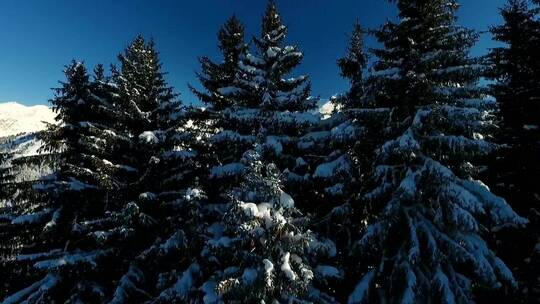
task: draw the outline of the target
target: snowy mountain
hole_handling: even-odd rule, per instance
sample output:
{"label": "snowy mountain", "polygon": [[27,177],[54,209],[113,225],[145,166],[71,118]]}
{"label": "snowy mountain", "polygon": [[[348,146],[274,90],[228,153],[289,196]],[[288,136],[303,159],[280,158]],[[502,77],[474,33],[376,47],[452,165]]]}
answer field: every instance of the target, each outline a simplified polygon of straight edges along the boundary
{"label": "snowy mountain", "polygon": [[[31,106],[27,106],[14,102],[9,102],[5,103],[0,103],[0,153],[8,153],[12,156],[1,166],[10,166],[11,160],[25,156],[31,156],[39,154],[39,149],[42,145],[42,141],[38,139],[38,133],[46,127],[45,122],[50,123],[54,122],[55,115],[51,109],[43,105]],[[17,173],[17,180],[28,180],[40,175],[46,173],[47,168],[29,166]]]}
{"label": "snowy mountain", "polygon": [[0,138],[23,133],[30,133],[42,130],[46,127],[44,122],[50,123],[54,122],[55,113],[49,107],[42,105],[30,106],[26,106],[16,102],[8,102],[4,103],[0,103]]}

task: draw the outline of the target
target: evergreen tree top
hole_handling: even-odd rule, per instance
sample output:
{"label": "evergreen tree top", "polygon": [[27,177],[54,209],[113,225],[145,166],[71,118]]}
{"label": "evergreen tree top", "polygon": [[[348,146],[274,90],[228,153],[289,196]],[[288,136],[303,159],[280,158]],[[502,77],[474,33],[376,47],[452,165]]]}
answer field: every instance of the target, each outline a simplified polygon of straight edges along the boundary
{"label": "evergreen tree top", "polygon": [[364,48],[364,36],[366,32],[361,26],[359,21],[357,20],[353,27],[352,33],[350,37],[349,44],[347,48],[347,53],[345,57],[339,59],[337,63],[340,69],[342,77],[349,79],[351,87],[346,97],[345,98],[340,98],[338,102],[343,104],[343,106],[348,107],[356,102],[360,101],[364,94],[364,88],[363,73],[367,65],[368,58]]}
{"label": "evergreen tree top", "polygon": [[262,28],[261,39],[256,42],[262,46],[269,47],[278,46],[282,43],[287,33],[287,27],[283,23],[277,7],[275,1],[271,0],[268,3],[267,7],[262,19]]}
{"label": "evergreen tree top", "polygon": [[133,41],[118,58],[121,64],[121,71],[123,76],[127,79],[133,78],[139,81],[145,80],[149,83],[141,83],[141,86],[153,87],[151,81],[155,78],[162,80],[164,74],[161,70],[161,63],[159,59],[159,55],[155,48],[154,40],[147,42],[140,34]]}
{"label": "evergreen tree top", "polygon": [[158,108],[164,103],[170,104],[171,101],[176,99],[178,94],[174,93],[173,88],[168,85],[165,80],[165,73],[161,70],[162,66],[153,40],[147,41],[139,34],[118,58],[121,64],[121,71],[112,70],[117,82],[120,86],[121,92],[128,95],[132,101],[136,100],[137,112],[150,112]]}
{"label": "evergreen tree top", "polygon": [[223,109],[236,103],[237,96],[236,95],[238,83],[237,79],[240,74],[238,63],[241,57],[247,53],[248,47],[245,41],[245,31],[244,26],[234,14],[223,24],[217,34],[218,40],[218,46],[223,57],[223,62],[219,63],[215,62],[206,56],[200,57],[201,71],[196,73],[198,79],[205,90],[201,91],[189,85],[190,90],[203,102],[210,105],[215,109]]}
{"label": "evergreen tree top", "polygon": [[83,98],[88,95],[88,86],[90,82],[87,70],[84,63],[73,60],[70,64],[66,66],[64,73],[66,77],[66,81],[61,83],[61,87],[56,89],[55,90],[55,98],[50,101],[53,105],[53,110],[58,113],[56,120],[66,123],[72,123],[72,119],[80,115],[79,111],[79,107],[73,106],[75,104],[81,105],[87,101]]}
{"label": "evergreen tree top", "polygon": [[474,31],[456,24],[456,12],[459,7],[455,1],[433,0],[396,0],[399,10],[399,21],[386,23],[381,29],[375,32],[376,38],[383,44],[385,48],[372,50],[378,59],[374,64],[374,71],[371,76],[369,82],[378,84],[383,87],[374,86],[370,90],[376,101],[383,106],[394,106],[397,102],[411,110],[420,105],[426,105],[435,101],[443,103],[475,94],[479,92],[470,89],[472,84],[476,83],[481,72],[481,68],[477,63],[476,59],[470,57],[470,50],[476,41],[478,36]]}
{"label": "evergreen tree top", "polygon": [[96,82],[100,82],[105,81],[105,72],[103,64],[98,64],[94,69],[94,79]]}
{"label": "evergreen tree top", "polygon": [[[538,11],[530,6],[528,0],[510,0],[499,10],[505,23],[490,28],[494,40],[504,43],[504,46],[493,48],[488,56],[488,58],[491,63],[488,76],[494,79],[497,79],[503,83],[513,81],[513,85],[517,85],[520,83],[535,82],[535,53],[530,51],[535,41],[535,37],[540,37],[540,23],[536,19]],[[493,84],[492,86],[497,96],[499,89],[499,84]],[[516,92],[513,89],[512,95]]]}
{"label": "evergreen tree top", "polygon": [[349,44],[347,48],[347,53],[345,57],[338,60],[338,64],[341,70],[341,75],[347,78],[352,79],[360,74],[367,64],[368,59],[366,54],[364,50],[364,38],[366,31],[362,27],[359,21],[357,20],[354,25],[352,33],[349,40]]}
{"label": "evergreen tree top", "polygon": [[499,26],[495,26],[491,28],[491,31],[494,35],[494,39],[505,42],[509,42],[513,38],[517,38],[518,31],[523,31],[523,28],[527,23],[534,22],[537,12],[533,9],[529,7],[529,2],[526,0],[509,0],[500,10],[502,16],[506,24]]}
{"label": "evergreen tree top", "polygon": [[[221,27],[218,33],[218,46],[223,55],[223,66],[227,71],[228,76],[231,77],[235,74],[240,56],[245,53],[248,47],[245,42],[245,28],[241,21],[233,14]],[[201,58],[201,63],[205,65],[204,61],[210,61],[206,58]],[[212,69],[209,65],[208,70]],[[207,63],[210,65],[213,63],[209,62]]]}
{"label": "evergreen tree top", "polygon": [[[454,33],[460,28],[459,32],[464,30],[455,24],[456,19],[457,21],[456,12],[459,7],[455,0],[441,0],[393,0],[398,5],[400,21],[396,23],[390,22],[383,26],[382,30],[376,32],[376,37],[385,42],[387,48],[401,45],[411,48],[430,48],[435,45],[440,47],[451,44],[457,46],[461,44],[451,40],[445,41],[435,39],[447,34]],[[469,48],[474,41],[466,44]],[[400,35],[394,36],[397,32]]]}
{"label": "evergreen tree top", "polygon": [[235,59],[228,57],[233,54],[237,54],[241,50],[246,47],[244,42],[245,40],[245,30],[244,26],[240,20],[235,16],[237,15],[232,15],[221,27],[218,33],[218,45],[220,49],[224,55],[224,59],[225,63],[229,63]]}

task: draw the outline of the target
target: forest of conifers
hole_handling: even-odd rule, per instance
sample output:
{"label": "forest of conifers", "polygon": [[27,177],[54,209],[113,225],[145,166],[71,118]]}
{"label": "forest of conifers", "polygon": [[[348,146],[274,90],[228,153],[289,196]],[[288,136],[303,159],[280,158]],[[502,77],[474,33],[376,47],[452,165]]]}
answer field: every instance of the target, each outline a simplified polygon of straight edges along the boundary
{"label": "forest of conifers", "polygon": [[[0,299],[7,303],[539,303],[540,289],[540,1],[510,0],[500,11],[504,23],[490,27],[491,36],[501,44],[479,58],[469,54],[479,34],[460,25],[457,20],[458,0],[395,0],[399,16],[371,31],[356,22],[338,65],[350,88],[331,99],[332,113],[319,113],[320,99],[311,96],[310,77],[294,75],[304,56],[298,46],[287,44],[287,28],[272,0],[263,15],[259,37],[247,40],[241,20],[232,15],[218,31],[218,46],[223,58],[200,57],[199,83],[190,87],[203,106],[183,104],[177,92],[167,83],[155,43],[137,36],[108,71],[102,64],[90,69],[76,60],[66,66],[65,75],[51,102],[57,121],[38,134],[42,144],[39,154],[15,158],[8,151],[0,155]],[[364,43],[365,35],[374,35],[380,46],[369,50]]]}

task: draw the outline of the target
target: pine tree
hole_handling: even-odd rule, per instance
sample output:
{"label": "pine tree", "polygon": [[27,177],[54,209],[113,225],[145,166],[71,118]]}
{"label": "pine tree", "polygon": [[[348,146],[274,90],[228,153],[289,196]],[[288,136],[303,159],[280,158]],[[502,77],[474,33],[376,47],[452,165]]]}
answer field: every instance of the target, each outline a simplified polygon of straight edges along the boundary
{"label": "pine tree", "polygon": [[[368,128],[361,128],[367,121],[358,115],[358,107],[364,106],[365,96],[364,97],[365,85],[364,74],[367,63],[367,56],[364,45],[364,39],[365,31],[358,21],[354,24],[348,43],[346,55],[336,62],[341,71],[341,76],[349,80],[350,86],[348,91],[331,99],[334,109],[332,115],[320,122],[316,130],[300,138],[300,145],[305,146],[317,151],[319,155],[325,155],[316,164],[311,176],[313,191],[308,191],[314,194],[309,200],[314,209],[316,218],[314,227],[322,234],[334,240],[337,244],[340,252],[348,252],[354,228],[352,226],[351,204],[358,200],[357,192],[360,185],[360,177],[364,170],[363,162],[370,165],[367,155],[357,150],[367,147],[366,139],[371,137],[361,133]],[[377,123],[378,115],[364,115],[368,118],[372,118],[373,122],[369,122],[370,127]],[[344,262],[348,260],[348,256],[343,255]],[[362,155],[361,159],[356,156]]]}
{"label": "pine tree", "polygon": [[349,80],[350,86],[347,92],[336,97],[331,101],[335,107],[334,112],[331,117],[322,123],[320,135],[321,142],[318,143],[317,150],[326,152],[328,156],[315,170],[314,175],[315,179],[320,181],[318,186],[325,188],[326,193],[336,195],[345,199],[349,199],[354,195],[349,191],[355,191],[358,186],[359,170],[353,170],[353,166],[357,169],[361,167],[353,156],[360,154],[352,152],[356,149],[368,146],[363,141],[361,145],[357,140],[361,127],[358,123],[358,117],[355,117],[356,109],[364,104],[365,96],[365,85],[364,74],[367,64],[367,56],[364,45],[364,39],[365,31],[357,20],[353,27],[345,57],[339,59],[337,63],[341,71],[341,76]]}
{"label": "pine tree", "polygon": [[363,100],[365,88],[364,79],[364,72],[366,68],[368,59],[366,52],[365,51],[364,40],[365,32],[358,20],[354,25],[347,50],[346,56],[338,60],[338,65],[341,72],[341,76],[348,79],[350,83],[349,91],[343,97],[338,100],[342,108],[352,108]]}
{"label": "pine tree", "polygon": [[307,76],[290,77],[288,76],[301,62],[303,55],[296,46],[286,45],[285,40],[288,29],[283,23],[274,1],[269,1],[262,19],[261,33],[260,37],[254,39],[256,50],[255,54],[248,54],[241,59],[240,66],[243,72],[241,82],[246,91],[251,93],[252,108],[232,113],[235,121],[242,121],[244,130],[258,130],[262,128],[267,137],[262,147],[262,157],[275,163],[281,170],[285,170],[287,174],[285,186],[286,190],[296,197],[301,209],[308,204],[309,199],[301,196],[313,189],[309,174],[321,157],[310,146],[300,146],[300,137],[308,133],[318,126],[321,117],[311,112],[316,108],[317,99],[310,97],[311,84]]}
{"label": "pine tree", "polygon": [[[206,96],[229,95],[230,100],[225,108],[218,98],[209,100],[196,92],[203,102],[208,102],[209,106],[206,110],[207,117],[200,124],[206,129],[210,129],[209,140],[210,145],[209,149],[217,158],[211,162],[209,196],[218,197],[223,191],[227,191],[242,173],[245,168],[240,160],[244,152],[252,148],[256,140],[256,135],[262,129],[268,135],[264,143],[263,157],[276,163],[281,170],[295,171],[290,176],[303,184],[307,176],[307,162],[301,158],[297,146],[298,138],[318,123],[320,117],[307,111],[314,109],[316,101],[309,97],[310,85],[307,76],[284,79],[300,62],[303,56],[296,47],[283,45],[287,28],[283,25],[275,4],[270,2],[263,17],[261,37],[255,39],[257,54],[251,54],[243,41],[243,29],[235,18],[230,19],[220,30],[220,46],[224,59],[223,65],[209,64],[207,60],[203,60],[201,82],[207,91]],[[225,83],[219,79],[229,79]]]}
{"label": "pine tree", "polygon": [[512,286],[516,283],[511,272],[487,245],[482,236],[485,231],[503,225],[522,225],[527,221],[516,215],[503,199],[492,194],[486,186],[472,177],[480,170],[481,159],[498,148],[489,142],[490,134],[497,126],[492,112],[493,102],[482,98],[481,91],[476,85],[480,71],[474,60],[469,57],[469,50],[477,37],[471,31],[455,25],[456,1],[442,1],[398,0],[399,23],[388,22],[375,35],[385,48],[373,51],[377,57],[372,75],[368,80],[367,102],[387,114],[386,127],[378,132],[389,140],[378,148],[370,180],[362,194],[369,214],[365,231],[352,252],[362,256],[363,275],[349,298],[349,303],[381,302],[426,303],[432,302],[455,303],[467,303],[473,300],[473,288],[497,289],[503,285]]}
{"label": "pine tree", "polygon": [[[501,105],[502,127],[498,140],[508,147],[499,153],[496,161],[492,163],[487,174],[490,182],[495,186],[494,190],[508,198],[510,205],[520,213],[528,215],[530,223],[526,229],[517,233],[512,228],[498,232],[497,241],[499,252],[512,265],[517,267],[516,274],[523,283],[520,292],[507,293],[508,300],[525,302],[538,296],[539,292],[537,276],[540,259],[534,254],[536,244],[540,242],[538,214],[539,210],[535,206],[539,201],[535,182],[528,177],[540,173],[540,166],[537,160],[540,149],[540,132],[538,131],[540,110],[540,69],[538,51],[540,47],[540,23],[539,16],[540,8],[534,7],[524,0],[511,0],[500,10],[504,23],[491,29],[494,39],[505,45],[492,49],[487,57],[489,66],[487,74],[494,82],[491,86],[491,93]],[[519,242],[526,250],[508,250],[504,244],[511,242]],[[493,298],[501,299],[502,294],[494,294]],[[516,240],[516,234],[521,236]]]}
{"label": "pine tree", "polygon": [[[152,43],[147,43],[139,36],[120,57],[121,70],[113,69],[113,78],[105,77],[102,66],[96,67],[94,80],[90,81],[83,64],[75,63],[66,70],[68,81],[58,92],[58,96],[53,101],[61,124],[51,125],[43,138],[58,167],[54,174],[31,184],[41,205],[28,207],[21,203],[21,210],[12,216],[12,225],[26,225],[30,240],[24,240],[28,249],[23,248],[14,263],[21,268],[10,273],[15,279],[18,273],[29,273],[32,277],[20,283],[16,280],[9,289],[10,293],[28,286],[6,299],[10,301],[39,298],[44,300],[121,303],[154,299],[174,276],[174,269],[181,270],[190,263],[190,251],[196,250],[197,235],[202,233],[198,223],[200,216],[199,201],[205,197],[197,187],[196,175],[199,165],[191,145],[195,136],[189,128],[183,127],[187,119],[185,112],[172,89],[166,84],[157,53]],[[171,258],[186,262],[178,262],[171,266]]]}
{"label": "pine tree", "polygon": [[197,73],[197,77],[204,88],[207,92],[202,92],[190,86],[193,93],[203,102],[209,105],[215,110],[221,110],[247,101],[243,100],[242,89],[238,80],[240,75],[239,64],[240,58],[246,54],[248,47],[245,41],[245,30],[243,24],[234,14],[225,23],[220,29],[218,33],[218,45],[223,57],[223,62],[218,64],[213,62],[206,56],[199,58],[201,66],[201,72]]}
{"label": "pine tree", "polygon": [[[13,179],[11,174],[10,161],[12,158],[12,152],[6,149],[10,140],[6,139],[0,139],[0,214],[8,213],[7,212],[11,206],[11,199],[13,187],[12,186]],[[0,273],[7,274],[11,272],[7,260],[12,258],[11,240],[12,236],[8,230],[9,222],[10,218],[0,217]],[[9,283],[0,284],[0,299],[4,296]],[[4,283],[1,280],[0,283]]]}
{"label": "pine tree", "polygon": [[505,46],[492,49],[489,58],[492,69],[487,73],[497,82],[491,86],[493,93],[501,105],[501,110],[505,124],[510,130],[509,139],[527,131],[534,131],[537,121],[539,105],[537,100],[540,93],[538,86],[538,72],[540,68],[537,59],[536,51],[538,46],[539,32],[538,11],[528,6],[528,2],[524,0],[512,0],[500,11],[505,22],[503,25],[494,27],[491,30],[495,40],[502,42]]}
{"label": "pine tree", "polygon": [[[200,165],[197,159],[198,153],[194,148],[195,134],[185,126],[189,118],[173,89],[167,85],[158,55],[153,42],[148,43],[140,35],[128,47],[123,54],[119,55],[121,67],[113,73],[113,80],[117,88],[117,104],[124,110],[119,118],[124,136],[130,140],[130,144],[118,151],[116,156],[121,156],[124,165],[131,169],[132,175],[120,175],[119,179],[124,178],[125,185],[113,199],[123,207],[111,213],[117,218],[104,236],[104,242],[114,242],[118,252],[125,262],[114,265],[122,275],[118,282],[111,301],[115,303],[153,298],[153,294],[162,291],[164,282],[159,280],[173,270],[167,262],[173,255],[185,263],[178,263],[174,268],[182,269],[190,264],[189,248],[188,243],[197,241],[197,235],[201,233],[198,223],[200,213],[198,201],[205,197],[198,188],[197,176]],[[119,235],[119,231],[128,232]]]}
{"label": "pine tree", "polygon": [[[218,45],[224,60],[220,63],[214,63],[207,57],[203,57],[199,60],[201,64],[201,72],[197,74],[199,81],[207,92],[201,92],[191,87],[196,96],[207,105],[206,109],[194,117],[198,129],[202,132],[206,142],[204,155],[208,158],[203,161],[209,169],[214,168],[213,178],[208,181],[212,184],[208,188],[210,196],[219,195],[223,189],[227,189],[240,173],[237,160],[241,158],[242,153],[251,147],[253,143],[253,136],[249,135],[250,130],[243,126],[242,122],[231,118],[231,113],[251,100],[244,98],[248,96],[239,82],[242,72],[239,65],[240,58],[246,54],[248,47],[244,40],[244,27],[236,17],[232,15],[220,29],[218,33]],[[215,188],[216,181],[220,186]],[[241,132],[248,132],[247,136]],[[219,174],[218,170],[224,174]]]}
{"label": "pine tree", "polygon": [[295,207],[293,199],[281,189],[279,168],[272,164],[266,164],[259,153],[260,149],[257,144],[254,150],[246,152],[241,160],[246,169],[240,181],[224,198],[227,202],[227,210],[220,219],[208,228],[211,235],[201,255],[207,263],[204,268],[212,270],[202,282],[205,303],[216,303],[220,301],[241,303],[283,301],[297,301],[301,299],[323,303],[333,302],[332,297],[320,291],[313,286],[318,283],[323,289],[327,284],[327,280],[338,280],[342,275],[341,271],[334,267],[320,263],[333,257],[336,253],[335,245],[329,240],[317,240],[315,234],[305,228],[308,221]]}
{"label": "pine tree", "polygon": [[271,111],[306,111],[314,108],[316,100],[310,98],[310,90],[311,86],[307,76],[302,76],[284,79],[300,63],[304,55],[295,46],[283,45],[288,29],[284,24],[274,1],[269,1],[262,20],[261,37],[254,39],[258,54],[242,58],[241,64],[246,76],[244,83],[248,89],[254,96],[259,106]]}
{"label": "pine tree", "polygon": [[[111,189],[115,185],[110,173],[115,169],[104,158],[108,145],[103,135],[111,131],[103,127],[98,108],[103,105],[98,97],[92,93],[93,85],[83,64],[73,61],[65,70],[67,80],[56,92],[56,96],[51,102],[57,114],[56,120],[61,123],[51,124],[42,135],[44,154],[22,158],[19,163],[43,162],[51,164],[53,172],[36,180],[20,181],[16,186],[19,191],[10,213],[2,216],[11,218],[11,229],[19,231],[11,240],[17,247],[16,257],[11,261],[13,270],[4,277],[12,279],[11,284],[7,289],[10,294],[24,287],[6,299],[7,302],[29,300],[50,301],[74,299],[98,299],[101,291],[98,283],[92,281],[92,276],[96,270],[96,261],[109,255],[110,249],[93,246],[89,235],[80,234],[77,228],[81,224],[92,220],[103,211],[106,189]],[[88,290],[94,291],[85,295]]]}

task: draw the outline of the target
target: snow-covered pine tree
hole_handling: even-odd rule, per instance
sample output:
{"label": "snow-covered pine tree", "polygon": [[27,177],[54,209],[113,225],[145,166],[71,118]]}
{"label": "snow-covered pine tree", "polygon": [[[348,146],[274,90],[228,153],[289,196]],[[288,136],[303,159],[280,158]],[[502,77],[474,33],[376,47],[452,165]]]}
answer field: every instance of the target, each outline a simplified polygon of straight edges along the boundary
{"label": "snow-covered pine tree", "polygon": [[342,272],[333,266],[324,264],[336,254],[335,245],[329,240],[318,240],[314,233],[306,229],[308,221],[297,209],[292,198],[280,188],[280,171],[275,165],[266,163],[260,155],[260,145],[253,150],[246,152],[241,161],[246,169],[239,183],[226,195],[221,196],[227,203],[227,210],[221,219],[207,229],[211,235],[201,256],[206,262],[205,268],[212,270],[202,281],[201,289],[203,293],[202,303],[253,303],[257,302],[272,303],[276,301],[290,302],[305,300],[309,302],[324,303],[334,302],[331,296],[320,291],[315,286],[326,287],[327,281],[340,280]]}
{"label": "snow-covered pine tree", "polygon": [[235,105],[238,105],[243,98],[242,91],[239,85],[238,79],[239,75],[239,60],[246,54],[248,47],[245,41],[245,30],[243,24],[234,14],[222,26],[218,32],[218,45],[223,57],[223,62],[219,63],[215,63],[209,58],[205,56],[199,58],[201,68],[201,72],[196,74],[205,91],[200,91],[190,85],[190,89],[201,101],[210,106],[212,110],[220,111]]}
{"label": "snow-covered pine tree", "polygon": [[81,224],[94,219],[105,210],[105,193],[115,185],[111,174],[116,168],[105,160],[106,152],[111,143],[104,135],[113,132],[105,126],[99,109],[106,106],[98,96],[93,93],[93,83],[82,63],[73,61],[65,70],[66,80],[56,92],[56,96],[51,102],[57,114],[57,124],[51,124],[41,136],[45,153],[39,155],[17,159],[18,166],[33,162],[52,163],[53,173],[35,180],[18,182],[16,186],[18,190],[13,199],[12,207],[6,210],[10,212],[1,216],[10,219],[10,230],[17,231],[11,239],[15,250],[15,256],[7,262],[12,265],[11,271],[2,277],[10,282],[7,291],[10,296],[5,299],[5,303],[17,303],[23,301],[58,301],[79,300],[94,301],[100,299],[101,286],[93,281],[97,266],[96,261],[110,254],[110,250],[94,246],[90,237],[79,233],[77,227]]}
{"label": "snow-covered pine tree", "polygon": [[222,63],[214,63],[207,57],[203,57],[199,60],[201,64],[201,72],[196,75],[205,91],[201,92],[191,86],[191,90],[208,107],[194,118],[198,129],[203,132],[207,143],[204,154],[207,159],[204,161],[211,171],[210,185],[208,194],[212,197],[218,196],[229,187],[242,171],[238,162],[244,152],[253,146],[254,139],[250,125],[245,126],[241,120],[233,119],[231,113],[253,101],[246,98],[246,93],[240,83],[239,79],[242,73],[239,64],[240,58],[245,56],[248,47],[244,40],[244,27],[238,18],[232,16],[223,24],[218,33],[218,45],[222,55]]}
{"label": "snow-covered pine tree", "polygon": [[245,74],[244,83],[261,107],[267,110],[280,111],[308,111],[314,108],[316,100],[309,97],[311,85],[308,77],[304,75],[287,79],[283,78],[301,63],[303,56],[296,46],[284,45],[285,38],[288,30],[283,23],[275,2],[270,0],[263,16],[261,28],[261,36],[254,39],[257,50],[256,55],[249,55],[241,58],[241,66]]}
{"label": "snow-covered pine tree", "polygon": [[335,106],[333,115],[321,123],[321,129],[317,132],[308,134],[303,137],[301,141],[314,136],[310,134],[317,134],[316,149],[328,155],[315,169],[313,176],[318,186],[324,188],[325,195],[332,197],[338,197],[345,201],[352,198],[351,190],[356,192],[360,165],[352,163],[357,163],[352,156],[360,154],[351,152],[360,147],[366,147],[365,142],[360,145],[357,141],[359,129],[358,120],[355,116],[355,109],[362,105],[364,101],[364,74],[367,63],[367,55],[364,48],[364,38],[365,32],[358,21],[354,24],[348,45],[346,55],[338,60],[338,65],[341,71],[341,76],[349,80],[350,86],[347,92],[336,97],[331,101]]}
{"label": "snow-covered pine tree", "polygon": [[366,32],[362,27],[358,19],[353,28],[350,38],[346,56],[338,60],[338,65],[341,72],[341,76],[349,80],[350,84],[349,91],[342,98],[338,99],[338,104],[345,108],[353,108],[363,100],[365,88],[364,87],[364,73],[367,65],[368,57],[365,50],[364,39]]}
{"label": "snow-covered pine tree", "polygon": [[[310,198],[310,203],[315,209],[317,217],[314,221],[314,229],[335,241],[340,253],[348,253],[354,229],[351,224],[351,203],[358,199],[358,191],[360,184],[360,172],[363,167],[359,162],[358,155],[362,156],[363,164],[368,156],[364,153],[359,153],[358,149],[368,146],[364,141],[370,137],[360,136],[363,123],[375,127],[374,123],[381,123],[378,116],[374,113],[364,118],[371,118],[374,122],[360,121],[357,108],[364,105],[364,74],[367,63],[367,56],[364,46],[364,36],[365,32],[358,21],[354,25],[348,43],[346,55],[337,61],[342,76],[350,81],[350,87],[348,91],[330,100],[334,108],[332,115],[321,122],[315,131],[309,133],[300,138],[301,145],[317,151],[319,155],[324,155],[311,173],[312,185],[316,190]],[[349,260],[347,254],[341,256],[345,261]],[[341,282],[340,287],[347,283]]]}
{"label": "snow-covered pine tree", "polygon": [[[522,300],[537,298],[540,293],[537,280],[540,260],[534,253],[536,245],[540,242],[540,224],[538,215],[540,210],[537,206],[540,201],[536,182],[529,177],[540,174],[540,163],[538,157],[540,150],[540,60],[538,53],[540,46],[540,32],[539,9],[525,0],[509,0],[504,7],[500,10],[504,23],[491,29],[494,39],[502,43],[502,46],[492,49],[487,57],[489,66],[486,75],[494,81],[491,87],[491,93],[497,100],[500,105],[503,123],[498,140],[508,147],[502,150],[488,172],[489,182],[494,185],[494,191],[508,198],[509,204],[520,213],[528,215],[531,220],[526,229],[520,233],[517,240],[515,230],[504,230],[499,232],[497,236],[500,254],[513,266],[517,268],[515,272],[522,285],[519,292],[507,295],[509,300],[517,301],[518,297],[526,296]],[[512,250],[507,246],[508,242],[518,242],[524,250]],[[501,294],[495,294],[493,299],[501,299]]]}
{"label": "snow-covered pine tree", "polygon": [[288,172],[285,188],[297,198],[297,202],[302,209],[307,203],[308,199],[301,196],[314,189],[310,184],[309,174],[310,164],[317,162],[320,158],[316,151],[305,146],[299,147],[299,138],[307,133],[320,122],[320,116],[312,112],[316,107],[317,99],[310,97],[311,85],[308,76],[288,77],[301,62],[303,55],[296,46],[286,45],[285,40],[288,29],[282,22],[281,17],[274,1],[269,1],[262,19],[261,36],[254,39],[256,50],[255,54],[248,54],[241,58],[240,67],[243,73],[240,79],[243,89],[251,94],[249,108],[239,109],[231,113],[232,123],[242,122],[243,128],[242,132],[251,131],[251,137],[263,126],[267,135],[266,141],[262,146],[262,157],[275,163],[280,169]]}
{"label": "snow-covered pine tree", "polygon": [[193,144],[196,139],[192,129],[186,126],[189,118],[176,93],[166,82],[158,54],[153,42],[147,42],[140,35],[119,55],[120,69],[113,71],[113,81],[116,86],[116,103],[123,111],[119,118],[124,136],[131,142],[116,153],[124,165],[131,169],[133,176],[119,176],[125,183],[119,194],[112,197],[117,205],[103,221],[106,228],[100,236],[100,241],[114,248],[121,260],[111,266],[111,272],[123,275],[117,281],[111,303],[148,300],[159,294],[174,277],[173,270],[186,268],[191,264],[192,252],[197,249],[197,239],[202,230],[198,226],[200,215],[199,200],[205,197],[198,188],[197,176],[200,166],[197,159],[198,154]]}
{"label": "snow-covered pine tree", "polygon": [[514,213],[505,200],[492,194],[486,186],[472,177],[480,168],[476,166],[485,155],[494,151],[498,147],[488,141],[490,132],[497,126],[490,110],[494,103],[482,97],[476,85],[480,69],[468,55],[476,37],[474,33],[455,24],[458,5],[455,0],[397,0],[400,21],[386,23],[375,35],[385,48],[374,50],[378,60],[369,81],[369,101],[388,113],[387,126],[381,133],[388,141],[378,149],[371,182],[366,185],[364,196],[369,216],[364,234],[356,244],[354,252],[362,255],[363,274],[349,298],[349,303],[383,302],[398,303],[470,303],[473,299],[473,290],[477,288],[497,289],[503,285],[512,286],[516,283],[511,272],[482,239],[483,233],[497,226],[525,224],[525,220]]}
{"label": "snow-covered pine tree", "polygon": [[540,87],[538,83],[540,65],[537,60],[538,56],[536,51],[539,44],[539,34],[538,10],[530,6],[527,0],[509,0],[505,7],[501,8],[501,14],[504,20],[504,24],[493,27],[491,31],[495,40],[502,42],[503,46],[492,49],[488,57],[491,69],[487,72],[495,82],[492,86],[492,92],[499,102],[505,125],[514,133],[509,135],[509,139],[528,133],[522,131],[534,131],[538,126],[538,122]]}

